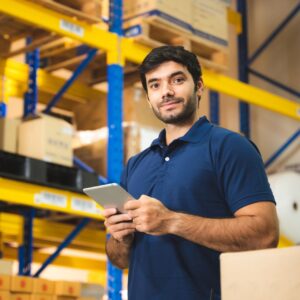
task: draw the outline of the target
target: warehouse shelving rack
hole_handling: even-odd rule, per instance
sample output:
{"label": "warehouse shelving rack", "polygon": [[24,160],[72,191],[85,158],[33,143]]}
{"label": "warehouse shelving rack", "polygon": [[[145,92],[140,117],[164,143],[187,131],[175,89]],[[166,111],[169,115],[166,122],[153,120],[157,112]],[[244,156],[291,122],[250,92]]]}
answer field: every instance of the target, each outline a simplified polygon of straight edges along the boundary
{"label": "warehouse shelving rack", "polygon": [[[251,66],[252,64],[271,43],[286,27],[289,23],[300,11],[300,3],[296,4],[294,8],[290,12],[262,43],[253,53],[249,58],[248,52],[248,38],[247,5],[247,1],[242,0],[238,0],[237,4],[237,8],[242,17],[242,24],[243,32],[238,36],[239,70],[239,79],[243,82],[249,83],[249,74],[252,74],[261,79],[277,87],[278,87],[296,97],[300,98],[300,92],[277,81],[255,70]],[[269,157],[264,164],[267,169],[290,145],[300,137],[300,130],[299,128]],[[248,137],[250,136],[249,121],[249,104],[241,102],[240,105],[240,130]],[[296,113],[300,115],[299,109]]]}
{"label": "warehouse shelving rack", "polygon": [[[92,48],[83,64],[90,60],[97,49],[103,49],[107,54],[109,88],[108,93],[108,124],[109,132],[108,181],[119,181],[122,164],[122,130],[121,126],[122,118],[122,92],[123,77],[122,68],[127,60],[137,63],[141,62],[150,49],[129,38],[122,38],[120,29],[121,23],[122,0],[111,1],[110,33],[95,26],[81,21],[75,20],[69,16],[59,13],[25,0],[2,0],[0,4],[0,11],[19,20],[79,41]],[[212,120],[218,124],[218,93],[223,93],[238,99],[246,103],[262,107],[295,119],[300,121],[300,106],[294,101],[273,94],[263,90],[206,69],[204,70],[205,84],[211,90]],[[84,217],[83,221],[71,233],[59,247],[58,250],[63,248],[86,224],[89,218],[102,218],[96,213],[92,213],[86,210],[73,210],[72,205],[72,197],[78,196],[61,190],[54,192],[64,195],[68,203],[65,210],[49,205],[36,204],[33,200],[35,194],[43,191],[44,187],[0,178],[0,189],[1,199],[8,202],[22,204],[32,207],[54,210],[58,210]],[[73,80],[64,81],[53,76],[42,70],[38,70],[37,75],[38,79],[35,88],[44,89],[49,88],[46,83],[50,81],[55,83],[52,89],[60,90],[45,111],[50,110],[57,102],[63,93],[74,99],[74,94],[82,95],[82,99],[87,94],[100,98],[104,94],[87,87],[82,84],[76,83],[71,87],[72,82],[77,77],[73,74]],[[10,95],[20,96],[27,88],[23,86],[28,80],[28,66],[9,60],[0,61],[0,71],[8,80],[4,91],[9,91]],[[120,281],[120,272],[109,265],[109,291],[111,299],[119,299]],[[29,211],[28,222],[29,233],[34,229],[32,211]],[[24,240],[26,248],[30,250],[32,236]],[[27,261],[22,264],[24,266],[30,264],[32,251],[29,251]],[[5,106],[2,102],[0,107],[5,115]],[[76,164],[86,168],[80,161],[76,160]],[[16,84],[18,80],[24,83],[22,87]],[[80,197],[88,203],[89,199],[81,195]],[[242,115],[242,120],[247,119]],[[3,99],[7,99],[7,93]],[[247,133],[247,129],[241,130]],[[25,267],[27,274],[29,269]]]}

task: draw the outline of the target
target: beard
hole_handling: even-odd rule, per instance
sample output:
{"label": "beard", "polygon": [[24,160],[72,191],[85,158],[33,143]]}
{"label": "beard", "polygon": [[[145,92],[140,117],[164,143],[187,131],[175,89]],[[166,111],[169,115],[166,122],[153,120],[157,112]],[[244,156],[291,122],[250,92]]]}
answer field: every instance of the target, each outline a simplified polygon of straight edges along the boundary
{"label": "beard", "polygon": [[169,98],[165,100],[161,103],[161,105],[172,101],[181,102],[183,103],[183,107],[181,111],[179,112],[169,112],[169,113],[165,115],[160,112],[159,108],[154,108],[152,107],[153,112],[157,118],[161,121],[166,124],[182,124],[187,122],[193,118],[195,113],[196,113],[198,103],[197,98],[198,97],[194,94],[189,98],[187,102],[186,101],[185,103],[183,98]]}

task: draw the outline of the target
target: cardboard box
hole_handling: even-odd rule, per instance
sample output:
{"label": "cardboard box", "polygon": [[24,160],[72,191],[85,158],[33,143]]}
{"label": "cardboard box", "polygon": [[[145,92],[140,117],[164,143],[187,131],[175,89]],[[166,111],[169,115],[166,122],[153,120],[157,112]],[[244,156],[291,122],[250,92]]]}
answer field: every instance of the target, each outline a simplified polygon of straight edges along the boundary
{"label": "cardboard box", "polygon": [[134,122],[141,126],[151,127],[160,130],[164,127],[163,123],[157,119],[149,105],[146,94],[141,85],[136,83],[135,85],[125,88],[123,93],[124,103],[124,120],[128,122]]}
{"label": "cardboard box", "polygon": [[[96,135],[100,138],[92,143],[79,147],[74,150],[74,154],[85,163],[91,167],[99,174],[106,177],[107,169],[107,134],[102,136],[95,131],[95,135]],[[132,156],[136,154],[140,151],[140,134],[139,127],[135,124],[131,124],[124,127],[124,163]]]}
{"label": "cardboard box", "polygon": [[[24,276],[11,276],[11,283],[10,288],[11,292],[18,293],[31,293],[33,288],[33,279],[32,277]],[[21,300],[26,300],[22,298]]]}
{"label": "cardboard box", "polygon": [[11,300],[10,295],[11,294],[7,291],[1,291],[0,289],[0,300]]}
{"label": "cardboard box", "polygon": [[81,11],[86,14],[90,16],[101,18],[101,4],[102,0],[54,0],[54,1],[59,3],[70,7],[77,10]]}
{"label": "cardboard box", "polygon": [[[156,15],[163,19],[164,19],[177,26],[183,30],[196,35],[220,45],[227,46],[228,40],[228,32],[227,9],[229,4],[227,0],[213,0],[209,1],[205,0],[187,0],[183,1],[179,0],[133,0],[131,1],[124,1],[123,16],[124,14],[124,28],[127,29],[138,24],[148,16]],[[105,8],[102,13],[108,10]],[[104,4],[105,7],[108,4]]]}
{"label": "cardboard box", "polygon": [[171,1],[167,0],[133,0],[131,1],[124,1],[123,12],[125,21],[127,19],[133,18],[140,15],[154,11],[158,11],[162,13],[166,14],[179,20],[181,20],[189,24],[191,19],[191,0],[182,1],[180,0],[175,0]]}
{"label": "cardboard box", "polygon": [[21,122],[19,119],[0,118],[0,150],[7,151],[7,152],[16,153],[17,151],[17,140],[18,128]]}
{"label": "cardboard box", "polygon": [[49,295],[45,294],[31,294],[30,296],[30,300],[51,300],[53,299],[53,295],[47,294]]}
{"label": "cardboard box", "polygon": [[298,300],[300,293],[300,246],[286,248],[230,253],[225,253],[220,256],[221,264],[221,288],[222,300],[263,300],[267,299],[278,300],[286,299],[291,300]]}
{"label": "cardboard box", "polygon": [[222,45],[227,46],[228,40],[228,28],[227,11],[228,3],[223,0],[209,0],[211,1],[203,0],[192,0],[191,11],[193,12],[191,15],[191,24],[193,28],[195,34],[205,38],[215,43]]}
{"label": "cardboard box", "polygon": [[[169,20],[173,18],[175,22],[179,20],[179,24],[183,22],[182,26],[190,24],[191,18],[191,0],[182,1],[180,0],[131,0],[129,1],[123,1],[123,10],[124,28],[131,26],[135,23],[134,20],[140,20],[144,17],[156,13],[161,15]],[[102,19],[108,20],[109,16],[109,0],[102,0]]]}
{"label": "cardboard box", "polygon": [[10,300],[31,300],[31,295],[26,293],[12,293],[10,296]]}
{"label": "cardboard box", "polygon": [[77,299],[76,297],[66,296],[52,296],[52,299],[50,300],[77,300]]}
{"label": "cardboard box", "polygon": [[33,291],[31,291],[35,294],[37,294],[40,296],[41,294],[46,295],[53,295],[54,293],[55,285],[54,281],[38,278],[34,278],[33,281]]}
{"label": "cardboard box", "polygon": [[0,291],[8,291],[10,290],[11,280],[11,276],[7,275],[4,275],[0,274]]}
{"label": "cardboard box", "polygon": [[31,157],[49,162],[67,166],[73,166],[73,161],[72,144],[73,128],[71,124],[63,120],[46,115],[41,115],[36,118],[25,121],[19,126],[19,142],[18,153],[25,156]]}
{"label": "cardboard box", "polygon": [[13,260],[1,259],[0,260],[0,273],[3,275],[12,275],[13,273],[13,265],[14,261]]}
{"label": "cardboard box", "polygon": [[77,282],[65,281],[58,281],[56,282],[55,283],[55,295],[60,296],[69,296],[76,297],[80,296],[81,288],[81,283]]}

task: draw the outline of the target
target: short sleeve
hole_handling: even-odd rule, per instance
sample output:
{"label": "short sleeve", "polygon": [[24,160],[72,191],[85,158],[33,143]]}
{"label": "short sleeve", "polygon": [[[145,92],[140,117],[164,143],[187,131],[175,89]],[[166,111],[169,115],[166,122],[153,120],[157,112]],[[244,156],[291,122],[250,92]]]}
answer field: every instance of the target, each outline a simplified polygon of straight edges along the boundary
{"label": "short sleeve", "polygon": [[217,170],[219,183],[223,190],[227,204],[233,213],[244,206],[260,201],[271,201],[275,203],[274,197],[269,184],[262,159],[256,146],[246,138],[236,133],[230,133],[224,137],[217,152],[216,166]]}
{"label": "short sleeve", "polygon": [[128,174],[130,167],[130,163],[132,159],[133,158],[130,158],[127,163],[124,167],[121,175],[120,185],[126,190],[127,190],[127,186]]}
{"label": "short sleeve", "polygon": [[127,167],[126,165],[123,169],[121,176],[120,184],[126,191],[127,189]]}

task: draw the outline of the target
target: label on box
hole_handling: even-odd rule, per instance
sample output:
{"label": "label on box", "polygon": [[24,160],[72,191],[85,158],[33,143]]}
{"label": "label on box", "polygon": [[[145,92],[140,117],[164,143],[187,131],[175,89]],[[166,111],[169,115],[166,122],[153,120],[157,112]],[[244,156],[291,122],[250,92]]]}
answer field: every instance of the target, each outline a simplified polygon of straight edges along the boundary
{"label": "label on box", "polygon": [[97,214],[97,215],[101,213],[101,211],[95,202],[85,200],[85,199],[80,198],[76,197],[77,198],[73,197],[71,199],[71,207],[73,210],[90,213],[93,214]]}
{"label": "label on box", "polygon": [[34,195],[34,203],[37,204],[44,204],[58,207],[62,208],[66,208],[67,206],[67,197],[58,194],[47,192],[41,192]]}
{"label": "label on box", "polygon": [[70,22],[63,19],[61,20],[60,21],[60,28],[66,31],[81,37],[83,37],[84,33],[84,29],[81,27],[75,24]]}

